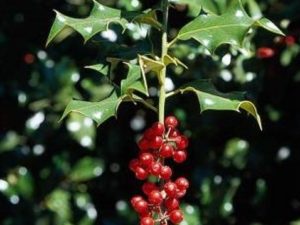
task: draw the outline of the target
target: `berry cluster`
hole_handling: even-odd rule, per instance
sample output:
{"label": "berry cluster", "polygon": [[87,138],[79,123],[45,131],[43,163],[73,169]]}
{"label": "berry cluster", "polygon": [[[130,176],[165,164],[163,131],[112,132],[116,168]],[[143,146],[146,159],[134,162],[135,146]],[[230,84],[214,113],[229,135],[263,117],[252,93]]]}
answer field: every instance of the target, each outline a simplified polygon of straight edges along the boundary
{"label": "berry cluster", "polygon": [[134,172],[137,179],[142,180],[146,180],[149,176],[153,176],[157,178],[158,184],[146,181],[141,188],[147,199],[137,195],[131,198],[131,204],[140,217],[140,225],[153,225],[157,223],[161,225],[167,225],[169,220],[174,224],[180,223],[183,219],[183,214],[179,207],[179,199],[184,196],[189,185],[188,179],[180,177],[173,181],[171,179],[172,173],[172,169],[168,166],[164,164],[165,159],[171,158],[177,163],[181,163],[185,161],[187,157],[188,138],[181,134],[176,128],[178,125],[178,120],[173,116],[168,116],[165,120],[165,124],[157,122],[147,129],[138,144],[140,150],[138,158],[130,161],[129,167]]}

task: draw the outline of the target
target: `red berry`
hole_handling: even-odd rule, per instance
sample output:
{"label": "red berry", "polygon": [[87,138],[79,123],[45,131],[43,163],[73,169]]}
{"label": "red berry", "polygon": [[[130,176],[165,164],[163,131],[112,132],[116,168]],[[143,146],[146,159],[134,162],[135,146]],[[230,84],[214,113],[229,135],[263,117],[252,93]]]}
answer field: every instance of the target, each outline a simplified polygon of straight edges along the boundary
{"label": "red berry", "polygon": [[154,149],[159,149],[163,143],[163,138],[159,136],[155,136],[155,137],[151,142],[151,147]]}
{"label": "red berry", "polygon": [[268,47],[262,47],[258,49],[257,52],[257,57],[260,58],[264,59],[265,58],[269,58],[273,56],[274,56],[275,53],[273,49]]}
{"label": "red berry", "polygon": [[154,130],[152,128],[148,128],[144,133],[144,137],[148,140],[151,140],[156,136]]}
{"label": "red berry", "polygon": [[145,194],[148,195],[154,190],[157,190],[157,186],[153,183],[149,182],[147,182],[143,184],[142,189]]}
{"label": "red berry", "polygon": [[154,158],[152,154],[148,153],[142,153],[139,157],[140,162],[143,166],[147,167],[147,168],[151,166],[154,161]]}
{"label": "red berry", "polygon": [[172,211],[172,210],[180,208],[179,207],[179,201],[175,198],[169,198],[165,201],[165,205],[168,210],[168,211]]}
{"label": "red berry", "polygon": [[290,35],[288,37],[287,35],[284,39],[286,40],[284,40],[286,45],[290,46],[295,44],[296,41],[294,37]]}
{"label": "red berry", "polygon": [[167,137],[171,138],[174,138],[180,135],[180,132],[176,129],[171,129],[170,133],[169,131],[169,136]]}
{"label": "red berry", "polygon": [[176,224],[180,223],[183,219],[183,213],[179,210],[174,210],[170,213],[169,217],[172,223]]}
{"label": "red berry", "polygon": [[178,198],[178,199],[183,197],[184,195],[185,197],[186,191],[187,190],[181,190],[177,189],[176,198]]}
{"label": "red berry", "polygon": [[174,161],[178,163],[181,163],[185,161],[187,157],[187,155],[186,151],[179,150],[181,151],[176,151],[173,156]]}
{"label": "red berry", "polygon": [[138,166],[139,168],[140,164],[140,163],[138,159],[132,159],[129,164],[130,171],[131,170],[135,172]]}
{"label": "red berry", "polygon": [[173,146],[169,144],[164,143],[161,148],[160,151],[160,156],[164,158],[172,157],[174,150]]}
{"label": "red berry", "polygon": [[143,217],[140,222],[140,225],[154,225],[154,221],[153,218],[149,217]]}
{"label": "red berry", "polygon": [[161,163],[157,162],[156,162],[152,164],[150,168],[150,173],[155,176],[159,176],[161,171],[162,165],[161,167]]}
{"label": "red berry", "polygon": [[157,122],[153,124],[152,127],[153,133],[157,136],[162,136],[164,134],[165,128],[163,124],[159,122]]}
{"label": "red berry", "polygon": [[149,202],[152,204],[156,205],[160,205],[162,203],[163,199],[162,194],[161,195],[160,191],[156,190],[155,190],[151,191],[151,192],[148,197]]}
{"label": "red berry", "polygon": [[141,151],[145,151],[149,149],[150,145],[149,141],[147,139],[143,138],[138,142],[138,146]]}
{"label": "red berry", "polygon": [[171,182],[167,182],[166,184],[165,182],[164,189],[164,190],[168,196],[169,197],[175,197],[177,192],[177,187],[175,183]]}
{"label": "red berry", "polygon": [[145,180],[148,176],[148,172],[144,169],[141,167],[137,167],[135,171],[135,175],[137,179],[141,180]]}
{"label": "red berry", "polygon": [[189,146],[188,145],[189,142],[187,137],[182,135],[183,136],[178,136],[175,140],[177,148],[181,150],[184,149],[185,149]]}
{"label": "red berry", "polygon": [[138,201],[134,204],[134,208],[137,212],[141,214],[142,213],[147,213],[148,211],[148,203],[144,200],[140,200]]}
{"label": "red berry", "polygon": [[165,122],[165,126],[169,128],[176,128],[178,124],[178,119],[177,121],[176,117],[172,116],[168,116],[167,118],[166,116]]}
{"label": "red berry", "polygon": [[171,179],[170,178],[172,175],[172,171],[170,167],[168,166],[163,166],[161,169],[160,173],[160,177],[165,180]]}
{"label": "red berry", "polygon": [[139,201],[144,199],[140,196],[136,195],[132,197],[130,203],[131,201],[131,204],[134,208],[134,205]]}
{"label": "red berry", "polygon": [[182,177],[180,177],[176,179],[175,183],[178,189],[181,190],[186,190],[189,186],[189,182],[186,178]]}

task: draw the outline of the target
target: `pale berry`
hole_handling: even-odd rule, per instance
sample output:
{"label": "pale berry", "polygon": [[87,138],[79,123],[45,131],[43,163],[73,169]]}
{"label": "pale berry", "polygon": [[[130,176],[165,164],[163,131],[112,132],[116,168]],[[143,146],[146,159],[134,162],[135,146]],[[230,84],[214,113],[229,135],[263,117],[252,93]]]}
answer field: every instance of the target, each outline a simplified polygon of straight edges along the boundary
{"label": "pale berry", "polygon": [[165,180],[171,179],[170,178],[172,175],[172,171],[170,167],[168,166],[162,166],[160,173],[160,177]]}
{"label": "pale berry", "polygon": [[164,134],[165,128],[163,124],[159,122],[157,122],[153,124],[152,127],[153,133],[157,136],[162,136]]}
{"label": "pale berry", "polygon": [[165,121],[165,126],[168,128],[173,128],[173,129],[177,127],[178,125],[178,119],[177,121],[176,117],[172,116],[168,116],[167,118],[166,116],[164,123]]}
{"label": "pale berry", "polygon": [[156,205],[160,205],[162,203],[163,199],[162,194],[161,195],[160,191],[156,190],[152,190],[154,191],[151,191],[148,197],[149,202],[152,204]]}
{"label": "pale berry", "polygon": [[143,184],[142,189],[145,194],[148,195],[154,190],[157,190],[158,189],[156,185],[155,184],[150,182],[147,182]]}
{"label": "pale berry", "polygon": [[178,199],[184,197],[186,193],[186,190],[181,190],[177,189],[176,195],[176,199],[177,197]]}
{"label": "pale berry", "polygon": [[186,151],[179,150],[181,151],[176,151],[173,156],[173,160],[178,163],[181,163],[185,161],[187,157],[187,155]]}
{"label": "pale berry", "polygon": [[165,191],[168,197],[175,197],[177,192],[177,187],[175,183],[171,182],[166,182],[168,183],[165,183],[164,187],[164,191]]}
{"label": "pale berry", "polygon": [[180,190],[184,190],[188,189],[189,185],[189,181],[185,178],[184,177],[180,177],[176,179],[175,183],[178,189]]}
{"label": "pale berry", "polygon": [[183,219],[183,213],[179,210],[173,210],[169,215],[170,221],[175,224],[176,224],[180,223]]}
{"label": "pale berry", "polygon": [[169,144],[165,143],[161,146],[161,148],[159,153],[161,157],[165,158],[172,157],[174,150],[173,146]]}
{"label": "pale berry", "polygon": [[142,219],[141,217],[140,224],[141,225],[154,225],[154,221],[153,218],[149,217],[143,217]]}

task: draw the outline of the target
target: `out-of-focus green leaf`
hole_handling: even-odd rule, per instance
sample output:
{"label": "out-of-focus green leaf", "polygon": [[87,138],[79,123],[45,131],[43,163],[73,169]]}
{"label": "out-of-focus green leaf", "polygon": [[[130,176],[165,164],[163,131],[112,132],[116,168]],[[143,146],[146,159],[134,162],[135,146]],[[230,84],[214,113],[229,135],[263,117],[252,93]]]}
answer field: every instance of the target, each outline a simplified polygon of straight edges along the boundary
{"label": "out-of-focus green leaf", "polygon": [[256,26],[260,26],[270,31],[279,34],[283,34],[273,23],[268,20],[264,18],[257,20],[255,20],[248,16],[243,7],[240,0],[234,1],[224,14],[220,15],[210,14],[202,14],[186,25],[180,30],[177,39],[183,40],[187,40],[192,38],[199,42],[204,46],[212,53],[216,50],[216,48],[223,44],[229,44],[237,47],[242,49],[244,40],[248,32],[252,27]]}
{"label": "out-of-focus green leaf", "polygon": [[67,128],[70,132],[72,137],[80,144],[84,147],[86,147],[93,150],[96,133],[96,129],[92,119],[83,116],[79,114],[72,113],[69,117],[66,123]]}
{"label": "out-of-focus green leaf", "polygon": [[87,117],[92,119],[96,122],[98,126],[108,119],[109,118],[116,115],[118,107],[121,102],[121,100],[115,90],[109,97],[108,97],[101,101],[97,102],[92,102],[73,100],[68,104],[65,110],[61,119],[61,120],[66,117],[69,113],[74,112],[79,113]]}
{"label": "out-of-focus green leaf", "polygon": [[69,178],[71,181],[78,182],[86,181],[101,175],[103,171],[104,164],[102,160],[96,158],[88,157],[84,157],[77,162],[72,169],[69,175]]}
{"label": "out-of-focus green leaf", "polygon": [[200,80],[187,84],[178,90],[182,93],[189,91],[195,93],[198,99],[200,106],[200,111],[202,112],[206,110],[230,110],[238,112],[242,109],[246,111],[254,117],[259,125],[260,129],[262,129],[261,119],[254,104],[250,101],[244,100],[244,93],[240,92],[222,93],[217,90],[214,86],[210,80]]}
{"label": "out-of-focus green leaf", "polygon": [[203,224],[201,220],[201,215],[200,211],[198,207],[194,205],[184,204],[182,204],[181,208],[183,209],[184,217],[184,222],[185,220],[186,224],[193,225],[201,225]]}
{"label": "out-of-focus green leaf", "polygon": [[146,78],[142,72],[139,65],[129,64],[131,63],[126,63],[127,66],[128,64],[129,70],[127,74],[127,77],[121,81],[121,95],[125,95],[126,94],[131,95],[133,91],[137,91],[148,96],[148,90]]}
{"label": "out-of-focus green leaf", "polygon": [[52,192],[46,197],[46,206],[56,214],[55,223],[55,224],[60,225],[62,225],[69,224],[72,216],[72,213],[70,201],[71,196],[70,193],[64,190],[60,189],[57,189]]}
{"label": "out-of-focus green leaf", "polygon": [[8,151],[14,150],[15,147],[20,143],[21,139],[21,138],[17,133],[13,131],[8,131],[5,136],[0,141],[0,153],[2,153]]}

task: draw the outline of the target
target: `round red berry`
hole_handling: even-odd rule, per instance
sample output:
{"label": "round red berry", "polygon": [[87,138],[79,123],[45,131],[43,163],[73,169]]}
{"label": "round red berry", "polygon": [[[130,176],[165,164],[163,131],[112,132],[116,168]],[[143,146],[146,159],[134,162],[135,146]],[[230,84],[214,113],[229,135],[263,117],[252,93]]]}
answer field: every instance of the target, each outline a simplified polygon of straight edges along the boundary
{"label": "round red berry", "polygon": [[166,198],[165,205],[168,210],[169,211],[173,211],[171,210],[178,209],[179,207],[179,201],[175,198],[168,198],[167,200]]}
{"label": "round red berry", "polygon": [[148,197],[149,202],[152,204],[156,205],[160,205],[162,203],[163,199],[162,194],[161,195],[160,191],[156,190],[155,190],[151,191],[151,192]]}
{"label": "round red berry", "polygon": [[165,118],[165,126],[169,128],[176,128],[178,125],[178,119],[177,121],[176,117],[172,116],[169,116]]}
{"label": "round red berry", "polygon": [[169,215],[170,221],[175,224],[176,224],[180,223],[183,219],[183,213],[179,210],[173,210]]}
{"label": "round red berry", "polygon": [[144,200],[140,200],[138,201],[134,204],[134,208],[137,212],[141,214],[143,213],[147,213],[148,211],[148,203]]}
{"label": "round red berry", "polygon": [[185,161],[187,157],[187,155],[186,151],[179,150],[181,151],[176,151],[173,156],[174,161],[178,163],[181,163]]}
{"label": "round red berry", "polygon": [[165,182],[164,189],[164,190],[168,196],[169,197],[175,197],[177,192],[177,187],[175,183],[171,182],[167,182],[166,184]]}
{"label": "round red berry", "polygon": [[273,57],[275,53],[273,49],[268,47],[262,47],[258,49],[257,52],[257,57],[260,58],[268,58]]}
{"label": "round red berry", "polygon": [[184,197],[186,193],[186,190],[181,190],[177,189],[176,195],[176,199],[177,197],[178,199]]}
{"label": "round red berry", "polygon": [[138,159],[132,159],[129,164],[130,171],[131,170],[135,172],[138,166],[139,168],[140,164],[140,163]]}
{"label": "round red berry", "polygon": [[141,217],[140,224],[141,225],[154,225],[154,221],[153,218],[149,217],[143,217],[142,219]]}
{"label": "round red berry", "polygon": [[143,138],[138,142],[138,146],[141,151],[147,151],[148,150],[150,146],[150,142],[144,138]]}
{"label": "round red berry", "polygon": [[148,153],[143,153],[139,156],[139,160],[142,165],[148,168],[149,167],[151,166],[154,161],[154,158],[152,154]]}
{"label": "round red berry", "polygon": [[145,180],[148,176],[148,172],[144,169],[141,167],[137,167],[135,171],[135,175],[137,179],[141,180]]}
{"label": "round red berry", "polygon": [[169,144],[165,143],[161,146],[161,148],[159,153],[161,157],[165,158],[172,157],[174,150],[173,146]]}
{"label": "round red berry", "polygon": [[174,138],[179,136],[180,134],[180,132],[176,129],[171,129],[171,131],[169,133],[168,137],[170,138]]}
{"label": "round red berry", "polygon": [[162,136],[164,134],[165,128],[163,124],[159,122],[157,122],[153,124],[152,127],[153,133],[157,136]]}
{"label": "round red berry", "polygon": [[162,166],[160,173],[160,177],[165,180],[171,179],[170,178],[172,175],[172,171],[170,167],[168,166]]}
{"label": "round red berry", "polygon": [[148,128],[144,133],[144,137],[148,140],[151,140],[156,136],[155,133],[152,128]]}
{"label": "round red berry", "polygon": [[188,138],[186,136],[182,135],[183,136],[178,136],[175,141],[176,143],[177,148],[181,150],[184,149],[186,149],[188,146],[188,142],[189,144]]}
{"label": "round red berry", "polygon": [[134,207],[134,206],[138,201],[143,200],[142,196],[136,195],[132,197],[130,201],[132,206]]}
{"label": "round red berry", "polygon": [[161,163],[157,162],[156,162],[152,164],[150,168],[150,173],[155,176],[159,176],[161,171],[162,166]]}
{"label": "round red berry", "polygon": [[147,182],[143,184],[142,189],[145,194],[148,195],[154,190],[157,190],[157,186],[153,183],[149,182]]}
{"label": "round red berry", "polygon": [[157,149],[160,148],[163,143],[163,138],[160,136],[155,136],[153,140],[152,138],[151,145],[151,146],[153,149]]}
{"label": "round red berry", "polygon": [[189,181],[185,178],[184,177],[180,177],[176,179],[175,183],[178,189],[180,190],[184,190],[188,189],[189,185]]}

